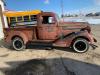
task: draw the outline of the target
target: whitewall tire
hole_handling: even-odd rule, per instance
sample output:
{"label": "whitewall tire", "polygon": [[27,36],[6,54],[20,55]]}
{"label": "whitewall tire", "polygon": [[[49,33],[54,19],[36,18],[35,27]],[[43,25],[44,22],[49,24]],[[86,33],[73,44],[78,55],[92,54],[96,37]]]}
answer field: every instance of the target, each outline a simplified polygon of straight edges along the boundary
{"label": "whitewall tire", "polygon": [[21,38],[17,37],[12,40],[12,45],[15,50],[20,51],[25,50],[26,46],[24,43],[24,42]]}
{"label": "whitewall tire", "polygon": [[89,44],[87,40],[82,38],[79,38],[75,40],[72,46],[72,47],[75,52],[82,53],[87,52],[89,49]]}

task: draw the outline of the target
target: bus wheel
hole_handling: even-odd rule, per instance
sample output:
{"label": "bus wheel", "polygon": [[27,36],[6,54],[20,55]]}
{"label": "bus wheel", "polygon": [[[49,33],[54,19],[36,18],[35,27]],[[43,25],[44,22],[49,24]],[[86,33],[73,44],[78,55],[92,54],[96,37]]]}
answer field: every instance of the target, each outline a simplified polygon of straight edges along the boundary
{"label": "bus wheel", "polygon": [[20,51],[25,50],[26,46],[24,43],[24,42],[21,38],[17,37],[12,40],[12,44],[13,48],[17,51]]}
{"label": "bus wheel", "polygon": [[88,51],[89,49],[89,44],[87,40],[82,38],[79,38],[75,40],[72,46],[73,50],[78,53],[84,53]]}

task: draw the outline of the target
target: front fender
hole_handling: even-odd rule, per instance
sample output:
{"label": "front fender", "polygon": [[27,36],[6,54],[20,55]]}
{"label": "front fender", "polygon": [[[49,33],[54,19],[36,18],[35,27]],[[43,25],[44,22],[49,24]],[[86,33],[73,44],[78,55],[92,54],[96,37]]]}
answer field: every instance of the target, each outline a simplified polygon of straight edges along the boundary
{"label": "front fender", "polygon": [[66,40],[66,45],[67,47],[71,46],[72,42],[76,39],[79,38],[83,38],[87,40],[88,40],[88,41],[91,45],[94,41],[94,40],[93,36],[89,33],[87,32],[89,31],[78,31],[80,32],[75,32],[71,35],[65,38]]}

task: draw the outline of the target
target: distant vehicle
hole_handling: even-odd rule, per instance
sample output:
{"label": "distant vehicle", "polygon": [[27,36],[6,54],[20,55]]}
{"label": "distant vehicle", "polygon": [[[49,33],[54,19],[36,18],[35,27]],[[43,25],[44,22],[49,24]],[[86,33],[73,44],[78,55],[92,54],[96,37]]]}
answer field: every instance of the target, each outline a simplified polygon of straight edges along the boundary
{"label": "distant vehicle", "polygon": [[75,51],[79,53],[83,53],[87,51],[89,48],[90,43],[92,46],[95,41],[96,43],[96,39],[94,39],[91,33],[91,29],[88,23],[84,22],[61,22],[56,14],[52,12],[45,12],[38,10],[32,10],[34,11],[30,11],[14,12],[6,12],[3,14],[7,17],[8,23],[9,28],[4,28],[5,40],[7,43],[11,44],[14,49],[18,51],[25,50],[27,44],[32,42],[35,43],[43,43],[47,45],[51,45],[51,47],[55,46],[64,47],[69,47],[73,49]]}

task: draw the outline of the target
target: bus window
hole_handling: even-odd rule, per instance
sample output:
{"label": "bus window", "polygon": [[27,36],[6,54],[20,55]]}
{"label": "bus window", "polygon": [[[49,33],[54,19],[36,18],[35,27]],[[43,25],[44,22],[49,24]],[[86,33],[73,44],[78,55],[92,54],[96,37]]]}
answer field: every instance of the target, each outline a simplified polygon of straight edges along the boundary
{"label": "bus window", "polygon": [[36,15],[31,15],[30,17],[31,21],[37,21],[37,19]]}
{"label": "bus window", "polygon": [[16,18],[14,17],[10,17],[10,23],[15,23],[16,22]]}
{"label": "bus window", "polygon": [[9,16],[10,20],[9,24],[11,24],[11,26],[19,26],[26,25],[30,26],[34,25],[34,27],[37,23],[37,16],[35,15],[27,15],[25,16],[20,16],[14,17],[10,17]]}
{"label": "bus window", "polygon": [[24,17],[24,22],[29,22],[30,21],[29,16],[24,16],[23,19]]}
{"label": "bus window", "polygon": [[23,20],[22,17],[23,16],[19,16],[18,18],[17,16],[17,21],[20,22]]}
{"label": "bus window", "polygon": [[11,23],[16,22],[16,18],[14,17],[10,17],[10,21]]}

